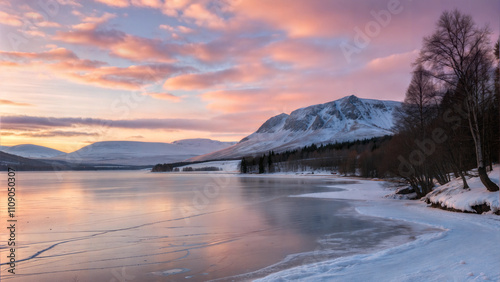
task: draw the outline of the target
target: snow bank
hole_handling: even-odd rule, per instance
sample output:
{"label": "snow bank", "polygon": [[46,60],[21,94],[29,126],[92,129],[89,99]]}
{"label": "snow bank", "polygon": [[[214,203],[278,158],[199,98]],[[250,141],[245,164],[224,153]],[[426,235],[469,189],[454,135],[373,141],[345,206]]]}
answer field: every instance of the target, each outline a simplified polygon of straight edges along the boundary
{"label": "snow bank", "polygon": [[[459,178],[453,180],[446,184],[436,188],[424,198],[425,201],[432,204],[437,205],[445,209],[449,209],[458,211],[471,212],[476,213],[479,205],[487,205],[491,211],[491,212],[496,213],[500,211],[499,192],[488,192],[478,177],[467,178],[467,181],[470,187],[469,189],[463,189],[463,181]],[[489,175],[493,182],[499,184],[500,166],[496,165],[493,170]]]}
{"label": "snow bank", "polygon": [[216,167],[220,169],[222,171],[226,173],[237,173],[241,172],[239,166],[241,161],[239,160],[232,160],[230,161],[215,161],[199,163],[195,164],[191,164],[180,167],[178,168],[182,171],[183,168],[187,167],[191,167],[194,169],[208,167]]}

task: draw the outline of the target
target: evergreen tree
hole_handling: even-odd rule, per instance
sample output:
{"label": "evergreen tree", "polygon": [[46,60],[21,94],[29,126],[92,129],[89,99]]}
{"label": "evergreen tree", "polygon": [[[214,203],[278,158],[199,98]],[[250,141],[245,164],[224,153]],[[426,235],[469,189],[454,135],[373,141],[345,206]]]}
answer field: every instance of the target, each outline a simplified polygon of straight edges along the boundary
{"label": "evergreen tree", "polygon": [[248,172],[248,166],[245,158],[242,158],[240,166],[240,172],[244,174]]}

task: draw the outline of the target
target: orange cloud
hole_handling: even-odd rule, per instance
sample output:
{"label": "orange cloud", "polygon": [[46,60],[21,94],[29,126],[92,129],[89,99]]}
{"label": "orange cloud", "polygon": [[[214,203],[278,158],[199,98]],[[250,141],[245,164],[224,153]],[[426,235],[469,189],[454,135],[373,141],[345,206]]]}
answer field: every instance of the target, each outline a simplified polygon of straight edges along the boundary
{"label": "orange cloud", "polygon": [[2,24],[12,26],[22,26],[23,24],[22,19],[18,16],[4,12],[5,11],[0,11],[0,24]]}
{"label": "orange cloud", "polygon": [[23,103],[15,102],[10,100],[0,99],[0,105],[15,106],[32,106],[32,105],[27,103]]}
{"label": "orange cloud", "polygon": [[8,61],[0,60],[0,68],[4,67],[5,68],[14,67],[18,67],[21,65],[19,64],[14,62]]}

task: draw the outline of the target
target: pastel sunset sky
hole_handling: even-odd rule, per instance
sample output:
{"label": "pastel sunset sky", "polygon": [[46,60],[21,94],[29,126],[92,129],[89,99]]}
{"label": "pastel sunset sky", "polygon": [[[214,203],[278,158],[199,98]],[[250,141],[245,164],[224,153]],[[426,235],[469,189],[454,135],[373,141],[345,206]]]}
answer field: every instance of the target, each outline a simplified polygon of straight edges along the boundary
{"label": "pastel sunset sky", "polygon": [[120,140],[167,142],[189,138],[207,138],[225,141],[236,141],[253,132],[266,120],[275,115],[310,105],[332,101],[353,94],[359,97],[402,101],[410,79],[412,64],[421,47],[423,37],[431,34],[440,15],[445,10],[457,9],[472,16],[479,26],[489,24],[492,34],[491,42],[498,40],[500,23],[500,1],[496,0],[430,0],[426,1],[396,0],[357,1],[301,0],[101,0],[87,1],[65,0],[0,0],[0,120],[1,128],[0,145],[35,144],[70,152],[97,141]]}

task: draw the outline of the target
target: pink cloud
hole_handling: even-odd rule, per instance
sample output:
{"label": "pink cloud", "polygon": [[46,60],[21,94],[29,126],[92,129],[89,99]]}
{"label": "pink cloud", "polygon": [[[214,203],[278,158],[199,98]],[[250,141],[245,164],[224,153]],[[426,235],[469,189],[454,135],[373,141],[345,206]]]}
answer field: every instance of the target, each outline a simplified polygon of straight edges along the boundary
{"label": "pink cloud", "polygon": [[38,27],[61,27],[60,23],[49,21],[47,17],[37,12],[32,11],[24,14],[24,19],[28,20]]}
{"label": "pink cloud", "polygon": [[[101,67],[93,69],[83,74],[77,71],[69,74],[69,78],[77,82],[109,88],[131,90],[140,90],[145,86],[152,83],[155,83],[183,69],[169,65],[146,65],[136,66],[132,65],[132,66],[122,68],[116,67]],[[64,63],[62,64],[54,65],[55,70],[61,72],[65,69]]]}
{"label": "pink cloud", "polygon": [[195,31],[191,28],[184,26],[180,25],[182,26],[179,26],[177,27],[180,32],[185,33],[191,33]]}
{"label": "pink cloud", "polygon": [[228,35],[224,35],[218,38],[208,42],[191,44],[183,46],[183,53],[196,58],[204,62],[211,63],[216,63],[220,62],[229,63],[242,60],[255,62],[260,60],[262,55],[261,49],[268,44],[272,40],[272,36],[244,37],[239,37],[233,33]]}
{"label": "pink cloud", "polygon": [[62,5],[67,5],[71,6],[82,7],[82,5],[76,0],[57,0],[58,3]]}
{"label": "pink cloud", "polygon": [[95,0],[95,1],[109,6],[122,8],[127,7],[130,5],[129,1],[127,0]]}
{"label": "pink cloud", "polygon": [[397,72],[399,71],[403,72],[408,71],[410,67],[415,60],[418,56],[420,50],[413,50],[413,51],[402,53],[393,54],[385,57],[377,58],[373,59],[369,61],[366,67],[369,71],[381,73],[393,72]]}
{"label": "pink cloud", "polygon": [[277,29],[286,31],[291,37],[318,36],[330,36],[336,34],[340,30],[345,28],[345,24],[351,22],[349,19],[353,13],[345,13],[347,9],[351,9],[356,5],[349,1],[333,1],[311,0],[290,1],[286,0],[276,0],[271,2],[264,0],[255,0],[253,1],[235,1],[231,8],[237,16],[243,20],[250,19],[262,21],[267,23]]}
{"label": "pink cloud", "polygon": [[81,59],[73,52],[64,48],[59,48],[39,53],[15,52],[6,52],[0,51],[0,56],[11,60],[5,61],[1,61],[0,67],[28,67],[38,71],[43,67],[58,76],[75,82],[109,88],[131,90],[139,90],[143,87],[149,84],[155,84],[174,74],[191,69],[186,67],[179,67],[167,64],[134,65],[126,67],[122,67],[106,66],[105,62]]}
{"label": "pink cloud", "polygon": [[42,31],[35,29],[31,30],[25,30],[21,31],[29,38],[34,37],[46,37],[46,34]]}
{"label": "pink cloud", "polygon": [[164,30],[171,31],[172,31],[172,32],[176,30],[176,28],[172,26],[163,24],[159,26],[159,28]]}
{"label": "pink cloud", "polygon": [[161,10],[163,14],[171,16],[177,16],[180,10],[184,8],[190,4],[191,0],[169,0],[165,1],[157,0],[93,0],[95,1],[109,6],[115,8],[124,8],[132,6],[146,8],[152,8]]}
{"label": "pink cloud", "polygon": [[96,46],[109,51],[110,55],[134,61],[176,62],[174,55],[178,52],[179,46],[164,44],[161,40],[155,39],[151,39],[130,35],[117,30],[100,30],[95,24],[90,24],[75,30],[66,32],[57,32],[53,39],[68,43],[92,46]]}
{"label": "pink cloud", "polygon": [[164,88],[168,90],[186,90],[205,89],[215,87],[227,87],[228,84],[234,87],[241,85],[247,85],[254,82],[261,82],[273,75],[274,70],[261,64],[247,64],[224,70],[211,72],[192,74],[185,74],[168,79],[164,84]]}
{"label": "pink cloud", "polygon": [[181,101],[182,99],[181,97],[173,95],[174,94],[169,93],[151,92],[146,92],[141,95],[149,96],[154,98],[157,99],[170,101],[176,103]]}
{"label": "pink cloud", "polygon": [[275,61],[281,63],[288,63],[293,65],[294,69],[305,68],[313,68],[337,66],[343,66],[338,62],[342,62],[341,60],[340,53],[330,46],[321,45],[299,39],[285,39],[283,40],[273,42],[261,49],[261,57],[269,56]]}
{"label": "pink cloud", "polygon": [[241,90],[222,90],[205,93],[201,95],[202,100],[208,101],[207,109],[225,113],[231,113],[255,111],[265,111],[277,113],[287,112],[311,103],[311,97],[307,93],[301,92],[297,92],[293,90],[279,89],[245,89]]}
{"label": "pink cloud", "polygon": [[77,24],[72,26],[74,29],[81,30],[90,30],[95,29],[100,25],[101,25],[105,23],[111,19],[116,18],[116,14],[114,14],[106,12],[104,13],[100,16],[86,16],[77,11],[72,12],[81,18],[82,18],[82,23]]}
{"label": "pink cloud", "polygon": [[131,4],[135,6],[142,7],[157,8],[161,8],[163,5],[162,1],[158,0],[131,0]]}
{"label": "pink cloud", "polygon": [[32,52],[10,52],[0,51],[0,55],[10,58],[15,59],[22,59],[20,60],[26,59],[45,60],[52,61],[57,60],[57,61],[77,59],[76,54],[71,51],[64,48],[55,48],[57,49],[52,49],[48,51],[38,53]]}
{"label": "pink cloud", "polygon": [[7,0],[0,0],[0,5],[10,7],[13,5]]}
{"label": "pink cloud", "polygon": [[183,12],[183,17],[188,18],[193,20],[196,25],[205,27],[214,28],[221,28],[225,26],[225,22],[223,18],[218,16],[217,14],[210,10],[204,5],[201,3],[193,3],[186,8]]}

